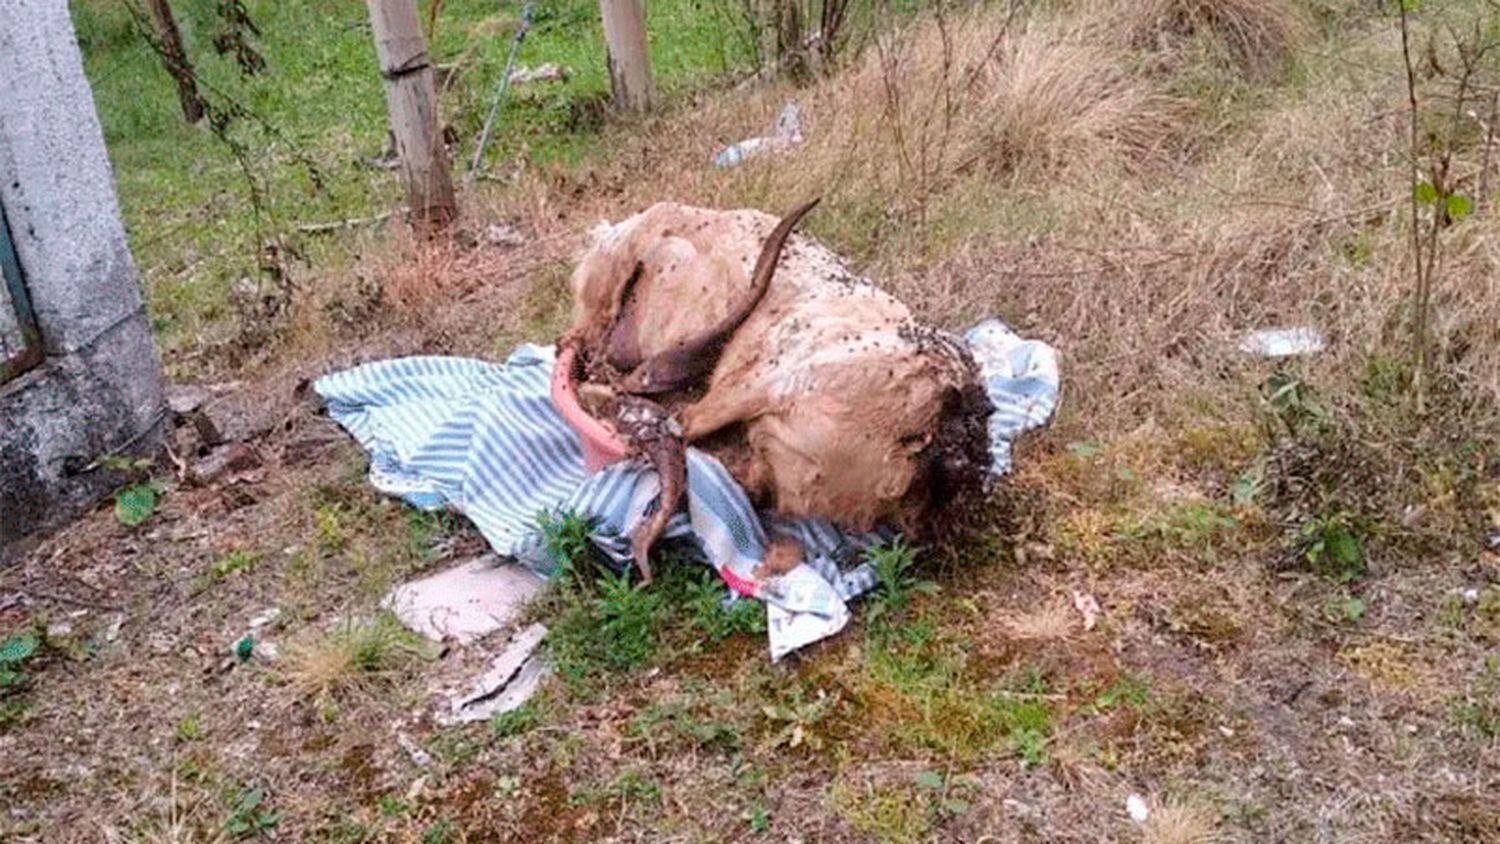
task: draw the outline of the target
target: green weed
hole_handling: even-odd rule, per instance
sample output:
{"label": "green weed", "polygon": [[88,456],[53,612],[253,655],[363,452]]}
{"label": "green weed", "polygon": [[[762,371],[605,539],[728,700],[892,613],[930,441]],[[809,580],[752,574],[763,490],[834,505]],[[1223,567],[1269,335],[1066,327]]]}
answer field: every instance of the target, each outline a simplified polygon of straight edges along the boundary
{"label": "green weed", "polygon": [[1354,623],[1359,621],[1363,616],[1367,607],[1366,601],[1360,597],[1348,595],[1331,596],[1323,605],[1322,610],[1324,618],[1331,623]]}
{"label": "green weed", "polygon": [[752,833],[759,835],[763,835],[769,832],[771,828],[771,816],[762,798],[757,798],[750,807],[742,815],[742,819],[746,821]]}
{"label": "green weed", "polygon": [[1366,559],[1361,529],[1354,515],[1345,510],[1313,517],[1305,522],[1298,531],[1297,541],[1304,557],[1315,571],[1340,583],[1348,583],[1366,572]]}
{"label": "green weed", "polygon": [[184,743],[196,741],[202,738],[204,733],[200,716],[195,713],[184,717],[178,721],[174,727],[174,735],[178,741]]}
{"label": "green weed", "polygon": [[1466,737],[1490,741],[1500,736],[1500,655],[1490,655],[1485,661],[1480,675],[1465,693],[1452,700],[1450,704],[1450,719]]}
{"label": "green weed", "polygon": [[163,489],[155,481],[144,481],[130,485],[117,492],[114,511],[118,522],[128,527],[138,527],[146,521],[156,512],[159,496]]}
{"label": "green weed", "polygon": [[837,697],[829,695],[820,688],[815,695],[809,697],[800,686],[793,686],[780,700],[764,705],[762,712],[772,731],[767,743],[770,748],[784,747],[794,749],[805,746],[814,752],[822,748],[823,742],[817,727],[830,713],[837,703]]}
{"label": "green weed", "polygon": [[419,661],[431,658],[431,648],[425,641],[407,629],[392,615],[383,612],[370,619],[346,622],[313,641],[298,644],[289,649],[285,678],[299,697],[319,700],[330,706],[333,698],[346,693],[371,690],[377,684],[390,681]]}
{"label": "green weed", "polygon": [[32,627],[10,635],[0,643],[0,728],[19,722],[30,709],[30,701],[21,695],[28,683],[28,677],[24,669],[25,664],[37,656],[43,644],[43,639],[34,621]]}
{"label": "green weed", "polygon": [[1121,706],[1137,710],[1145,709],[1149,705],[1150,675],[1131,673],[1127,672],[1118,678],[1096,696],[1087,708],[1096,713],[1104,713]]}
{"label": "green weed", "polygon": [[256,565],[261,559],[261,554],[257,551],[241,549],[226,553],[213,562],[209,567],[208,574],[212,580],[219,580],[239,572],[248,570]]}
{"label": "green weed", "polygon": [[489,733],[496,738],[507,738],[523,734],[537,727],[542,721],[540,708],[534,700],[528,702],[510,711],[497,713],[489,721]]}
{"label": "green weed", "polygon": [[1311,435],[1323,431],[1331,420],[1331,413],[1313,385],[1283,369],[1277,369],[1262,386],[1263,395],[1274,417],[1289,433],[1299,436]]}
{"label": "green weed", "polygon": [[766,611],[757,601],[742,599],[726,603],[727,587],[713,571],[705,567],[685,579],[683,603],[693,624],[712,642],[716,643],[736,633],[758,636],[764,634],[766,627]]}
{"label": "green weed", "polygon": [[907,544],[900,536],[892,541],[871,546],[865,553],[865,559],[874,567],[879,583],[867,600],[866,625],[876,635],[884,635],[909,607],[914,596],[919,593],[931,593],[937,591],[937,585],[914,574],[917,549]]}
{"label": "green weed", "polygon": [[267,834],[280,823],[280,812],[263,808],[265,795],[263,790],[256,788],[246,788],[240,790],[233,800],[230,813],[224,824],[226,831],[238,838],[258,837]]}
{"label": "green weed", "polygon": [[741,745],[739,731],[734,724],[721,720],[704,718],[680,703],[673,702],[665,704],[652,704],[641,710],[631,721],[630,733],[653,747],[664,741],[681,740],[693,747],[731,752],[739,750]]}
{"label": "green weed", "polygon": [[440,544],[444,540],[463,532],[467,526],[462,516],[445,510],[432,511],[409,507],[404,509],[408,555],[412,560],[424,565],[434,562],[437,558]]}
{"label": "green weed", "polygon": [[459,828],[451,818],[443,817],[427,825],[420,839],[421,844],[450,844],[460,839]]}

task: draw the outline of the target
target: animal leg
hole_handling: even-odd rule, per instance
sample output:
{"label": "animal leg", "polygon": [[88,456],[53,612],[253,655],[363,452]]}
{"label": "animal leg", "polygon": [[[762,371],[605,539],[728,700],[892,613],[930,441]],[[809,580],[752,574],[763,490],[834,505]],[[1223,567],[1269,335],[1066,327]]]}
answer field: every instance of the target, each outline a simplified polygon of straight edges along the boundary
{"label": "animal leg", "polygon": [[658,475],[661,487],[656,510],[648,520],[637,528],[632,538],[632,556],[644,582],[652,580],[649,552],[681,505],[687,487],[686,468],[686,450],[680,427],[667,411],[654,401],[630,396],[621,397],[617,418],[621,429],[647,459]]}

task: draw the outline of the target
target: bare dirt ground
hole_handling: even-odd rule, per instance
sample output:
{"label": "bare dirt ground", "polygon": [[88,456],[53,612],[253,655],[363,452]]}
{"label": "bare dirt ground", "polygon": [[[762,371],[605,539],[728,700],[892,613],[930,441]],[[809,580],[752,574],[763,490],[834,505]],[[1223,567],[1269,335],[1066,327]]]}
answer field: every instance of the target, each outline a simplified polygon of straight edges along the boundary
{"label": "bare dirt ground", "polygon": [[[274,424],[256,443],[262,469],[194,488],[163,467],[160,508],[138,528],[121,524],[107,503],[0,574],[0,635],[36,637],[0,721],[0,838],[19,841],[1143,841],[1500,842],[1500,558],[1490,545],[1500,505],[1494,198],[1443,233],[1448,252],[1434,297],[1440,365],[1420,414],[1411,405],[1403,79],[1391,21],[1354,4],[1263,4],[1275,14],[1225,29],[1163,16],[1148,39],[1099,23],[1109,4],[1061,3],[1006,30],[991,16],[915,24],[836,75],[800,91],[809,140],[787,163],[711,172],[703,150],[769,124],[787,89],[711,96],[611,138],[617,154],[598,164],[528,173],[502,202],[470,205],[471,220],[514,223],[528,238],[518,247],[414,245],[391,226],[358,236],[388,244],[356,271],[329,273],[306,291],[270,360],[244,369],[241,388]],[[662,200],[788,208],[811,184],[829,194],[808,227],[936,323],[958,328],[991,313],[1061,349],[1066,395],[1054,425],[1020,444],[1016,471],[983,525],[960,542],[921,552],[914,576],[876,593],[844,634],[772,666],[761,633],[692,603],[689,568],[657,587],[665,602],[556,589],[536,611],[553,625],[558,676],[533,705],[487,724],[442,728],[431,719],[432,689],[458,656],[401,635],[377,607],[392,584],[484,550],[460,521],[418,514],[369,490],[362,453],[295,395],[303,379],[360,360],[416,351],[499,357],[518,340],[549,341],[567,320],[566,272],[589,224]],[[1274,362],[1234,351],[1241,330],[1288,323],[1320,326],[1330,343],[1318,356]],[[957,111],[928,111],[954,68],[981,68]],[[579,621],[597,620],[640,651],[614,654]],[[249,631],[259,647],[243,660],[233,646]],[[1460,158],[1478,166],[1482,151],[1471,136]]]}

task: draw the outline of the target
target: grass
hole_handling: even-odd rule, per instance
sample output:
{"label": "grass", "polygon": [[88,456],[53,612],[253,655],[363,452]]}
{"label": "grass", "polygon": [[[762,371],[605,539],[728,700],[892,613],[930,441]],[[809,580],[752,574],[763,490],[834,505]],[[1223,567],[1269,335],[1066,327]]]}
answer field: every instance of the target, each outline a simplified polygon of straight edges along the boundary
{"label": "grass", "polygon": [[392,682],[430,656],[430,650],[421,639],[406,629],[391,615],[383,613],[369,619],[345,621],[314,639],[300,643],[289,651],[284,679],[297,697],[326,704],[336,698],[356,694],[367,694]]}
{"label": "grass", "polygon": [[[173,84],[138,34],[124,4],[79,0],[70,4],[114,168],[133,253],[142,271],[152,320],[170,368],[188,375],[211,372],[224,361],[244,360],[236,344],[257,322],[252,299],[279,294],[265,271],[264,243],[281,240],[281,272],[289,273],[301,299],[319,302],[348,297],[328,290],[329,275],[352,269],[374,244],[356,231],[330,237],[297,235],[296,225],[368,216],[398,205],[401,192],[395,175],[365,165],[386,147],[386,112],[364,10],[328,0],[252,1],[244,5],[262,33],[254,42],[267,67],[251,77],[211,47],[219,25],[213,6],[189,5],[176,10],[185,45],[208,99],[222,109],[242,109],[250,115],[234,121],[227,135],[247,151],[245,166],[208,129],[182,121]],[[572,0],[539,6],[517,61],[523,65],[559,62],[574,71],[566,81],[516,87],[504,101],[486,165],[503,182],[517,167],[573,163],[605,153],[601,143],[608,83],[595,4]],[[461,138],[458,173],[465,171],[518,22],[516,12],[473,0],[443,3],[431,52],[446,72],[441,94],[442,118]],[[669,102],[746,66],[748,57],[729,5],[670,0],[650,8],[654,66],[659,86]],[[264,195],[260,214],[251,206],[250,182]]]}
{"label": "grass", "polygon": [[1153,807],[1142,830],[1142,840],[1148,844],[1213,844],[1223,840],[1218,828],[1218,818],[1213,811],[1197,804],[1178,801],[1169,801]]}
{"label": "grass", "polygon": [[617,570],[604,562],[588,538],[592,525],[572,513],[542,514],[538,520],[549,553],[557,565],[552,588],[542,608],[549,627],[548,648],[560,672],[575,693],[594,694],[621,672],[649,664],[688,658],[735,635],[759,637],[765,633],[765,608],[755,601],[731,600],[724,582],[697,562],[669,556],[654,567],[663,575],[647,587],[632,580],[632,569]]}
{"label": "grass", "polygon": [[[483,545],[458,525],[375,497],[352,447],[315,466],[286,465],[230,511],[208,492],[174,491],[136,533],[97,513],[0,578],[0,597],[24,592],[41,605],[0,608],[0,631],[70,618],[79,643],[24,662],[26,714],[9,724],[0,800],[30,813],[0,818],[0,837],[58,841],[117,829],[116,840],[224,840],[240,794],[259,787],[286,840],[630,839],[979,840],[998,834],[1049,840],[1484,840],[1496,813],[1473,797],[1500,729],[1494,656],[1500,609],[1483,543],[1500,495],[1493,195],[1450,229],[1434,329],[1443,364],[1425,417],[1411,405],[1403,98],[1391,24],[1367,3],[1216,0],[1029,4],[1006,26],[1001,6],[893,13],[825,79],[725,90],[719,83],[737,48],[719,9],[667,2],[650,9],[669,107],[639,124],[608,116],[591,6],[547,6],[522,58],[578,65],[569,83],[514,90],[485,179],[464,196],[471,221],[507,220],[530,238],[509,251],[403,241],[398,227],[302,238],[290,334],[265,343],[265,355],[319,363],[340,342],[357,355],[408,329],[422,348],[494,356],[566,325],[568,254],[588,226],[662,200],[782,209],[813,190],[828,195],[811,230],[933,321],[955,328],[992,313],[1063,350],[1067,397],[1051,431],[1022,441],[1016,468],[976,533],[949,547],[877,546],[868,556],[884,577],[845,633],[773,666],[765,657],[760,606],[732,601],[703,567],[664,556],[659,581],[642,590],[592,559],[584,521],[549,515],[548,544],[566,564],[537,608],[560,680],[534,703],[485,724],[441,729],[418,719],[418,691],[444,674],[374,608],[391,583]],[[218,144],[176,122],[174,93],[105,3],[74,3],[157,322],[177,372],[259,378],[217,345],[238,332],[232,285],[259,262],[241,182]],[[273,184],[279,224],[357,216],[400,201],[391,175],[358,164],[382,149],[381,105],[358,7],[249,4],[265,26],[270,76],[242,81],[201,47],[210,9],[182,9],[195,57],[320,162],[338,183],[315,196],[290,151],[240,126]],[[503,57],[515,12],[463,2],[441,15],[435,53],[454,68],[443,111],[469,144]],[[726,171],[706,165],[718,145],[763,131],[789,96],[800,102],[807,139],[796,151]],[[1325,332],[1326,351],[1273,363],[1234,351],[1244,329],[1307,324]],[[217,668],[250,608],[281,606],[282,659]],[[38,598],[42,592],[123,606],[117,639],[106,637],[113,611]],[[407,731],[433,758],[420,767],[397,748],[394,731]],[[1119,810],[1127,794],[1145,794],[1152,813],[1138,826]],[[222,586],[186,595],[180,584],[217,567]],[[1098,599],[1097,625],[1085,630],[1075,593]],[[1478,143],[1462,151],[1464,173],[1479,171]],[[253,567],[225,549],[256,549]]]}

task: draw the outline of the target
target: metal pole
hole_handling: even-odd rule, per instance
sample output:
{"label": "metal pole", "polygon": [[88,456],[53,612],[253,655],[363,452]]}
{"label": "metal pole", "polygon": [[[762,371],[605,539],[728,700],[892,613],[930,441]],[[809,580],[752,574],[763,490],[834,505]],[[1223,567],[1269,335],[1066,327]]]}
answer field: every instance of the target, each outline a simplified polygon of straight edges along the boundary
{"label": "metal pole", "polygon": [[469,172],[465,175],[465,185],[470,185],[477,177],[483,162],[483,156],[491,137],[493,126],[498,110],[508,86],[513,66],[520,47],[530,27],[534,0],[527,0],[522,16],[519,28],[513,40],[508,58],[490,105],[479,142],[474,155]]}

